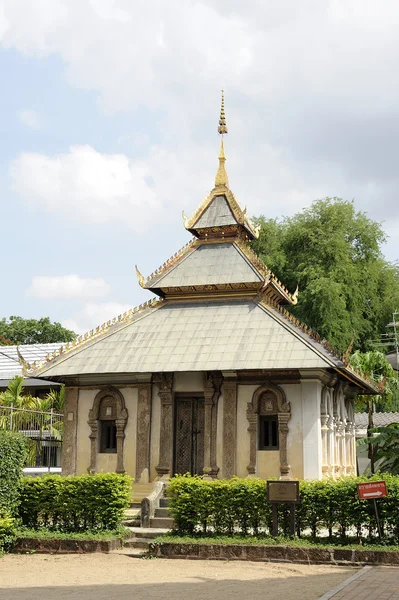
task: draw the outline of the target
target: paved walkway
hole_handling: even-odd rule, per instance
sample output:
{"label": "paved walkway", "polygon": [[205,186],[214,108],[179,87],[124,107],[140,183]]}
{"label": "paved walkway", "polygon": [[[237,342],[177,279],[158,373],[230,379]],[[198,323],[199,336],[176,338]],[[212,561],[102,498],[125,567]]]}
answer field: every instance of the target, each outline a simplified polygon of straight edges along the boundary
{"label": "paved walkway", "polygon": [[328,590],[348,579],[356,570],[345,567],[332,567],[328,565],[311,565],[280,563],[256,563],[241,561],[221,561],[146,559],[131,558],[117,553],[87,555],[8,555],[0,560],[0,600],[198,600],[316,600]]}
{"label": "paved walkway", "polygon": [[318,600],[399,600],[399,567],[366,567],[360,571],[345,582],[324,595]]}

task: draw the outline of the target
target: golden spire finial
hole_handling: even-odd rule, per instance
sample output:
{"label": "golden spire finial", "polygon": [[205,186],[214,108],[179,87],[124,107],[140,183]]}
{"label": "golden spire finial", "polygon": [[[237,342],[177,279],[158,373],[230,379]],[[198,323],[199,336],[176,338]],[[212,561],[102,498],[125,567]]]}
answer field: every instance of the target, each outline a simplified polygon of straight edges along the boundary
{"label": "golden spire finial", "polygon": [[224,134],[228,133],[226,122],[224,102],[224,91],[222,90],[221,106],[220,113],[218,132],[222,137],[221,141],[221,145],[219,155],[219,165],[215,180],[215,187],[219,186],[223,186],[228,187],[228,178],[227,173],[225,167],[225,162],[226,160],[224,150]]}

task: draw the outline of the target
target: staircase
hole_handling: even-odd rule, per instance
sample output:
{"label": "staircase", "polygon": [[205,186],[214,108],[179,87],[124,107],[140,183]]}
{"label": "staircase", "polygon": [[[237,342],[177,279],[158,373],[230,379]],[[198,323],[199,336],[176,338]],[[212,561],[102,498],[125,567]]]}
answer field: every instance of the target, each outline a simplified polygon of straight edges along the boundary
{"label": "staircase", "polygon": [[145,556],[153,539],[169,531],[173,526],[173,521],[168,510],[169,500],[164,496],[165,488],[162,496],[158,499],[159,506],[155,508],[154,515],[149,518],[149,527],[141,527],[141,501],[149,496],[153,490],[154,484],[138,484],[133,487],[133,492],[131,505],[125,514],[125,519],[123,523],[131,531],[131,536],[125,540],[123,553],[132,556]]}

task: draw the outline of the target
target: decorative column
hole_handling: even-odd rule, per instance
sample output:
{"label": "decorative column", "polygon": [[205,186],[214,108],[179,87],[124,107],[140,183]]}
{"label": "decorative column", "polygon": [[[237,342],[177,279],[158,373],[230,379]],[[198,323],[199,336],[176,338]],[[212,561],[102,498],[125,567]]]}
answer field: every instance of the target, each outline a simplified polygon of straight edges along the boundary
{"label": "decorative column", "polygon": [[218,474],[219,470],[219,466],[217,464],[217,439],[218,417],[218,402],[221,392],[221,388],[223,380],[223,376],[220,372],[216,372],[212,374],[213,382],[213,386],[214,390],[212,410],[211,444],[210,458],[211,468],[210,475],[212,478],[216,478]]}
{"label": "decorative column", "polygon": [[351,431],[352,427],[352,422],[347,421],[345,429],[345,474],[349,476],[352,472],[352,454],[351,441],[352,435]]}
{"label": "decorative column", "polygon": [[78,405],[78,399],[79,391],[78,387],[65,387],[65,393],[64,416],[64,432],[62,458],[62,475],[72,475],[76,474],[77,446]]}
{"label": "decorative column", "polygon": [[288,462],[288,448],[287,441],[289,429],[288,425],[291,415],[290,408],[290,404],[286,403],[283,408],[283,412],[278,413],[279,434],[280,456],[280,479],[290,479],[290,466]]}
{"label": "decorative column", "polygon": [[159,477],[166,479],[171,475],[173,466],[173,394],[172,390],[173,384],[173,373],[163,373],[154,378],[154,382],[159,388],[158,394],[161,402],[161,416],[160,439],[159,463],[156,469]]}
{"label": "decorative column", "polygon": [[136,445],[136,482],[144,483],[148,483],[150,470],[150,445],[151,423],[152,393],[152,387],[150,382],[138,384],[137,424]]}
{"label": "decorative column", "polygon": [[328,420],[327,424],[328,428],[328,436],[329,458],[329,476],[334,477],[335,471],[335,422],[334,418],[332,414],[332,408]]}
{"label": "decorative column", "polygon": [[328,432],[329,430],[328,425],[329,415],[325,413],[321,415],[321,424],[322,446],[322,470],[323,478],[327,478],[329,474],[328,447]]}
{"label": "decorative column", "polygon": [[127,414],[125,410],[124,412],[126,414],[121,414],[119,418],[116,419],[116,438],[117,454],[117,458],[116,473],[125,473],[124,460],[124,447],[125,431],[125,427],[127,418]]}
{"label": "decorative column", "polygon": [[223,477],[230,478],[236,474],[236,468],[237,418],[237,383],[236,374],[225,374],[223,385]]}
{"label": "decorative column", "polygon": [[253,411],[253,403],[247,403],[247,419],[249,424],[247,429],[249,433],[250,453],[249,460],[249,464],[247,465],[248,477],[254,477],[256,474],[257,443],[257,433],[258,413]]}
{"label": "decorative column", "polygon": [[203,474],[207,479],[211,479],[211,449],[212,427],[212,414],[214,390],[212,375],[208,373],[205,377],[204,392],[204,408],[205,412],[204,419],[204,461]]}

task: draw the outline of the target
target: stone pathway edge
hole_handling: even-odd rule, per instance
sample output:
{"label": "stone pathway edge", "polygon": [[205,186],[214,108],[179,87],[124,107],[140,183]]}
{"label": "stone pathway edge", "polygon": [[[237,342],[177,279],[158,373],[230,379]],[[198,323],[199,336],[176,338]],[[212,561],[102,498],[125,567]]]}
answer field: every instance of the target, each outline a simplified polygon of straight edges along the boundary
{"label": "stone pathway edge", "polygon": [[370,566],[365,566],[356,573],[334,588],[323,595],[317,600],[329,600],[335,596],[339,592],[368,571],[373,568]]}

